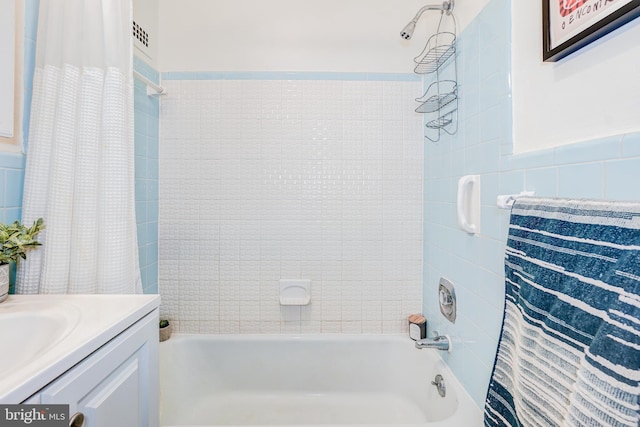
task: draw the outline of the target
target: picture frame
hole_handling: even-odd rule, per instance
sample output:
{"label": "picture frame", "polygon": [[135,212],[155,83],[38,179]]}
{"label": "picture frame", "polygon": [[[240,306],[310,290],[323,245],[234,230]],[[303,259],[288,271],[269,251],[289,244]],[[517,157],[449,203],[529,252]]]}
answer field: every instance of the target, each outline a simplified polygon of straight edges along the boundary
{"label": "picture frame", "polygon": [[543,22],[543,62],[554,62],[559,60],[603,36],[617,28],[640,16],[640,0],[542,0]]}

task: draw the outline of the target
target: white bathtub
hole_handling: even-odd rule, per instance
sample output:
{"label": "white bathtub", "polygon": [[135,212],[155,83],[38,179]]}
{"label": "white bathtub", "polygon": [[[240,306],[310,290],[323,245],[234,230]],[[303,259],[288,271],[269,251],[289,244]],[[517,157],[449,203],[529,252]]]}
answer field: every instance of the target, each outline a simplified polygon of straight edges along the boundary
{"label": "white bathtub", "polygon": [[[331,335],[310,335],[298,336],[276,335],[178,335],[160,345],[161,387],[161,426],[341,426],[387,426],[474,427],[483,425],[481,412],[462,388],[435,350],[417,350],[407,336]],[[446,382],[446,397],[440,397],[435,386],[430,383],[440,373]]]}

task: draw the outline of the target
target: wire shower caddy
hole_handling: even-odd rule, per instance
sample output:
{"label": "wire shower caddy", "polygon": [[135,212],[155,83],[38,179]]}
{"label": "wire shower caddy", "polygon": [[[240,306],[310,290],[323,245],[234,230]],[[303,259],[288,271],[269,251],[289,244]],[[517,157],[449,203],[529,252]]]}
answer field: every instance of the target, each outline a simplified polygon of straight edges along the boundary
{"label": "wire shower caddy", "polygon": [[[414,73],[424,75],[434,74],[434,79],[422,96],[415,100],[420,104],[414,111],[427,114],[425,137],[433,142],[438,142],[443,131],[451,135],[456,134],[458,127],[458,94],[456,48],[456,37],[457,31],[455,17],[452,12],[442,10],[436,33],[429,37],[422,51],[414,60],[415,65]],[[442,31],[443,21],[446,16],[451,18],[453,25],[453,31]]]}

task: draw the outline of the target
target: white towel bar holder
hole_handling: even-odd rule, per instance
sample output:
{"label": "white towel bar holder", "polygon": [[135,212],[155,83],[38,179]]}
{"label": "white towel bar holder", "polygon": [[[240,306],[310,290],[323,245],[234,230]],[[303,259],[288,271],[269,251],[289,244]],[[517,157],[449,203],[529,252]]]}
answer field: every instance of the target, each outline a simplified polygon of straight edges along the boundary
{"label": "white towel bar holder", "polygon": [[497,207],[501,209],[511,209],[515,201],[519,198],[527,196],[534,196],[536,192],[530,191],[523,191],[518,194],[500,195],[497,196]]}
{"label": "white towel bar holder", "polygon": [[133,76],[143,82],[147,87],[147,96],[162,96],[168,94],[162,86],[156,84],[134,69]]}

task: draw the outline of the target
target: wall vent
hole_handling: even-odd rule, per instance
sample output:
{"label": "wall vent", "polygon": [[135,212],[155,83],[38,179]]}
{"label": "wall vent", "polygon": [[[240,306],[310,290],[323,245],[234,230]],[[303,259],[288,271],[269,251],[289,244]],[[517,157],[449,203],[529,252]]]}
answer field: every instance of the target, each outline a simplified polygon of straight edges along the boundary
{"label": "wall vent", "polygon": [[133,34],[134,38],[138,40],[141,44],[148,48],[149,46],[149,34],[139,25],[134,21],[133,22]]}

